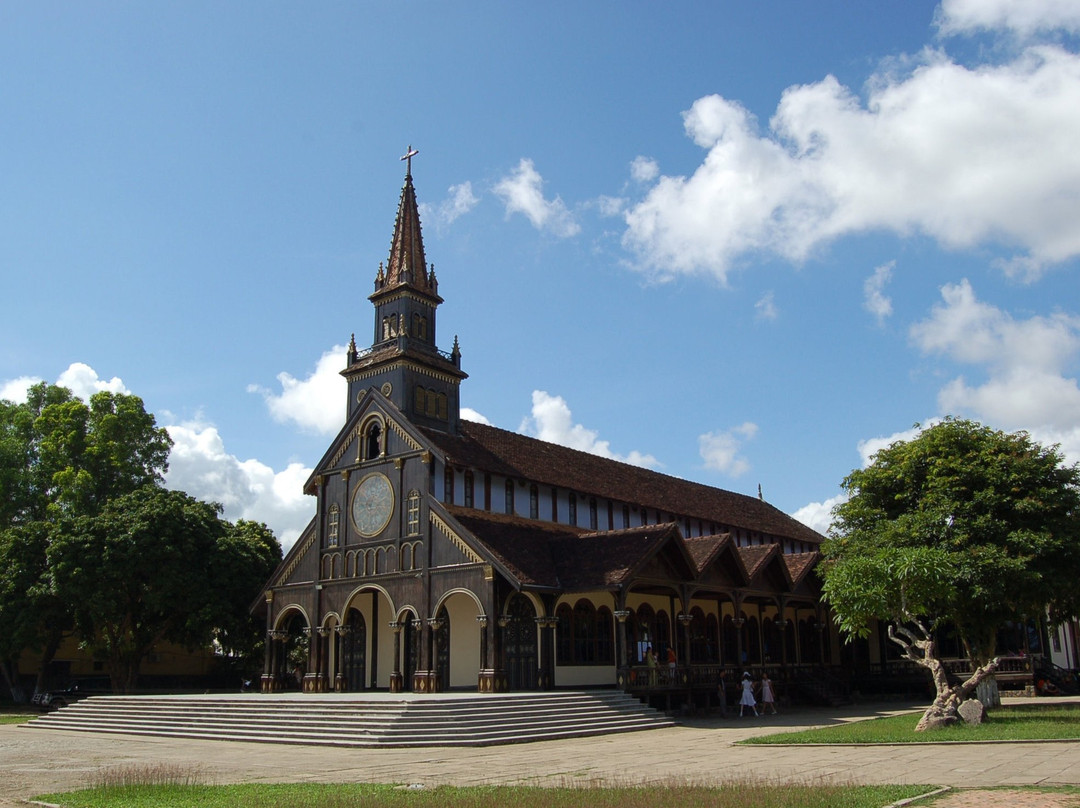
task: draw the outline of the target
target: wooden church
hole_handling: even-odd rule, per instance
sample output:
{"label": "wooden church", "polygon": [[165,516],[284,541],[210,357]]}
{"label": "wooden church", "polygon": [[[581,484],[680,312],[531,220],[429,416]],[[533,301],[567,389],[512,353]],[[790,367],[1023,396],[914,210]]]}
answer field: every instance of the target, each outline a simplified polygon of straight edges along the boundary
{"label": "wooden church", "polygon": [[725,669],[733,683],[743,669],[781,674],[838,660],[839,646],[821,605],[819,583],[813,572],[822,536],[762,500],[672,477],[460,418],[460,385],[466,378],[456,337],[449,353],[437,347],[437,309],[443,302],[434,270],[426,262],[409,152],[388,259],[374,278],[372,346],[362,351],[351,340],[342,373],[348,381],[347,418],[304,487],[317,501],[317,513],[266,586],[257,608],[264,611],[268,638],[262,690],[434,692],[460,688],[491,692],[569,687],[618,687],[635,692],[711,688]]}

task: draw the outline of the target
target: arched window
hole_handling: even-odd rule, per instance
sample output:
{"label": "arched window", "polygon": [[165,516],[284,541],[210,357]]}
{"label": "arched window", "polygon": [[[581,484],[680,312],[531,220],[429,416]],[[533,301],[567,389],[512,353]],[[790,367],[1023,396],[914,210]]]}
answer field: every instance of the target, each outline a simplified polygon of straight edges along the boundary
{"label": "arched window", "polygon": [[426,340],[428,331],[427,324],[427,318],[418,313],[414,313],[412,326],[413,332],[413,336],[418,339]]}
{"label": "arched window", "polygon": [[706,629],[705,615],[699,607],[695,607],[690,611],[691,621],[688,627],[691,663],[705,663],[710,661],[709,638]]}
{"label": "arched window", "polygon": [[596,663],[601,664],[614,664],[615,659],[614,646],[614,618],[611,611],[606,606],[601,606],[596,613]]}
{"label": "arched window", "polygon": [[746,622],[744,629],[745,633],[744,640],[745,643],[744,648],[747,652],[750,664],[762,664],[762,659],[760,637],[758,629],[758,621],[756,617],[750,617]]}
{"label": "arched window", "polygon": [[581,599],[575,605],[573,615],[574,659],[579,664],[588,664],[594,662],[595,628],[595,609],[589,600]]}
{"label": "arched window", "polygon": [[574,655],[573,650],[573,610],[568,603],[561,603],[556,610],[557,626],[556,656],[558,665],[566,665],[573,664]]}
{"label": "arched window", "polygon": [[572,608],[564,602],[555,610],[558,622],[556,640],[557,664],[562,665],[614,664],[614,621],[611,611],[606,607],[595,608],[589,600],[581,599]]}
{"label": "arched window", "polygon": [[720,648],[719,627],[716,615],[710,614],[706,618],[706,626],[707,648],[708,651],[707,662],[712,663],[720,663]]}
{"label": "arched window", "polygon": [[381,437],[382,431],[379,423],[372,423],[367,429],[365,436],[365,459],[369,460],[376,459],[382,454]]}

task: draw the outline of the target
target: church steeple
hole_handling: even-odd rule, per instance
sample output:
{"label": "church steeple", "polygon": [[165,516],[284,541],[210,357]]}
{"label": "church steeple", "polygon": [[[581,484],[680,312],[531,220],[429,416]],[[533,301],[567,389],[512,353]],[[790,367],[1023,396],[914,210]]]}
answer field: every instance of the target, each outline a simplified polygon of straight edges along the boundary
{"label": "church steeple", "polygon": [[431,288],[430,271],[426,262],[415,190],[411,172],[411,158],[420,152],[410,147],[402,159],[407,161],[407,172],[401,193],[389,256],[384,274],[381,270],[376,280],[376,290],[408,285],[426,293],[435,294],[435,290]]}
{"label": "church steeple", "polygon": [[455,338],[454,352],[448,354],[438,349],[436,339],[436,308],[442,303],[434,268],[426,263],[418,206],[411,170],[411,158],[419,153],[410,146],[403,158],[407,167],[396,216],[389,257],[385,266],[380,262],[375,279],[375,290],[369,297],[375,308],[373,343],[368,351],[358,352],[352,340],[348,350],[348,366],[343,373],[349,381],[349,415],[368,388],[373,387],[381,391],[415,422],[452,432],[456,431],[459,415],[459,383],[468,376],[460,370],[460,352]]}

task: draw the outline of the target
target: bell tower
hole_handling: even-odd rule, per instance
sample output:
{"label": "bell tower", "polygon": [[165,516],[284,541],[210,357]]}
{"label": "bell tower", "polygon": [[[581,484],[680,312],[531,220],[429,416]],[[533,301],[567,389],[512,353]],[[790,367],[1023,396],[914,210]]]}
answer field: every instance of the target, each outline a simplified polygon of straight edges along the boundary
{"label": "bell tower", "polygon": [[374,388],[388,398],[416,424],[452,433],[457,432],[460,408],[459,385],[467,376],[460,368],[460,352],[456,338],[451,353],[438,350],[436,339],[436,309],[444,301],[439,295],[434,267],[426,263],[416,196],[411,173],[411,160],[418,152],[410,147],[402,158],[407,166],[388,259],[379,265],[374,284],[374,291],[369,297],[375,308],[373,342],[369,350],[358,351],[354,336],[350,341],[344,375],[348,382],[348,416],[352,415],[360,398],[367,389]]}

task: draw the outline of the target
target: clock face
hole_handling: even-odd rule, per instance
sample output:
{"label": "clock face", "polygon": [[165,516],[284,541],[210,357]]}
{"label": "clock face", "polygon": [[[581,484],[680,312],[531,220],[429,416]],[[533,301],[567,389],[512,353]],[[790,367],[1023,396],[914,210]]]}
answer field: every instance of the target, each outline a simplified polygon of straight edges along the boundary
{"label": "clock face", "polygon": [[352,517],[355,527],[362,536],[368,537],[376,535],[384,529],[392,516],[394,505],[394,493],[390,482],[387,477],[379,473],[372,473],[363,478],[357,485],[354,491],[351,510]]}

